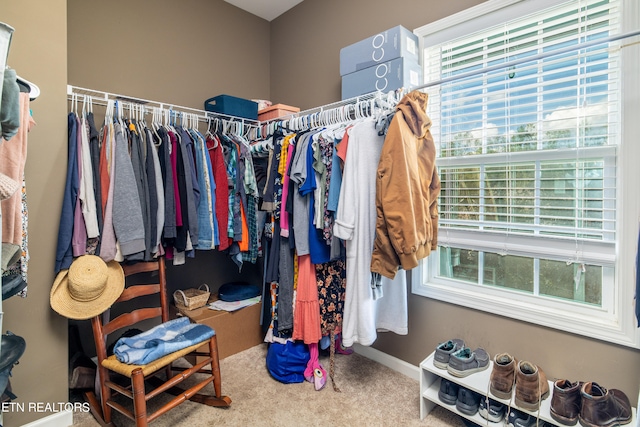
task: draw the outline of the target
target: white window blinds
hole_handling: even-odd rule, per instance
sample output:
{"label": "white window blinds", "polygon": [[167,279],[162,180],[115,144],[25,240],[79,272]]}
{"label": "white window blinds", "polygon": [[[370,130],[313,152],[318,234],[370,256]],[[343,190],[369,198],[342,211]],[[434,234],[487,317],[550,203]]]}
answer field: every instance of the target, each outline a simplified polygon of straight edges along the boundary
{"label": "white window blinds", "polygon": [[[439,148],[437,161],[441,182],[439,244],[444,246],[603,265],[610,265],[615,262],[616,156],[620,138],[620,79],[618,50],[607,42],[565,53],[567,47],[619,34],[618,0],[581,0],[570,2],[460,38],[433,46],[425,46],[424,57],[427,83],[502,64],[498,69],[445,83],[429,89],[429,114],[434,124],[432,131]],[[561,49],[561,54],[534,58]]]}

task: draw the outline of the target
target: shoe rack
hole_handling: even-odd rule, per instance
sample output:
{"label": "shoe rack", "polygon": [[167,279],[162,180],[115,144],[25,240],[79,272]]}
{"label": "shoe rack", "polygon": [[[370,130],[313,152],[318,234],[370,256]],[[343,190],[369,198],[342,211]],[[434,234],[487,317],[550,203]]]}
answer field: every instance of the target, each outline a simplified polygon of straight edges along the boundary
{"label": "shoe rack", "polygon": [[[433,363],[434,352],[432,353],[420,363],[420,418],[424,419],[437,405],[457,414],[479,425],[490,425],[497,426],[502,425],[503,421],[497,423],[486,420],[477,413],[471,416],[462,413],[453,405],[449,405],[441,401],[438,396],[441,379],[447,379],[461,386],[476,392],[483,396],[489,395],[490,398],[506,405],[519,410],[537,417],[541,420],[561,427],[565,427],[557,422],[550,416],[551,395],[553,388],[553,382],[549,381],[550,395],[542,401],[538,416],[538,411],[532,411],[521,408],[516,405],[514,399],[508,400],[501,399],[489,394],[490,375],[493,368],[493,361],[491,360],[489,366],[486,370],[474,373],[466,377],[461,378],[451,375],[447,370],[437,368]],[[624,426],[636,427],[638,422],[636,408],[632,408],[632,421]]]}

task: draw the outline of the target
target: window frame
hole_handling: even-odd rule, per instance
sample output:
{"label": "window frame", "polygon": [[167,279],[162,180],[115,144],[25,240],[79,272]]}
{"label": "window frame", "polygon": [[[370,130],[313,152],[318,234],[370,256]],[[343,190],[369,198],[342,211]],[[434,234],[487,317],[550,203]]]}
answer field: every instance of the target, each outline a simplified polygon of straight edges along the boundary
{"label": "window frame", "polygon": [[[607,268],[608,281],[603,280],[602,307],[591,307],[578,303],[549,297],[529,295],[510,289],[486,286],[436,277],[438,256],[430,256],[411,272],[411,289],[414,294],[478,310],[604,341],[640,349],[640,330],[637,326],[634,304],[636,257],[638,246],[638,224],[640,216],[640,195],[632,183],[640,182],[640,170],[632,159],[640,159],[640,144],[633,144],[634,136],[640,135],[640,121],[636,119],[640,110],[640,79],[634,78],[640,70],[640,45],[628,39],[622,41],[620,50],[621,60],[621,127],[620,144],[617,148],[617,201],[616,222],[618,226],[616,238],[615,260],[609,260],[614,267],[613,272]],[[464,34],[469,34],[540,10],[567,2],[567,0],[489,0],[483,3],[414,30],[419,39],[420,55],[423,55],[427,38],[434,43],[441,43]],[[637,30],[640,26],[640,6],[636,0],[619,0],[622,12],[621,21],[621,33]]]}

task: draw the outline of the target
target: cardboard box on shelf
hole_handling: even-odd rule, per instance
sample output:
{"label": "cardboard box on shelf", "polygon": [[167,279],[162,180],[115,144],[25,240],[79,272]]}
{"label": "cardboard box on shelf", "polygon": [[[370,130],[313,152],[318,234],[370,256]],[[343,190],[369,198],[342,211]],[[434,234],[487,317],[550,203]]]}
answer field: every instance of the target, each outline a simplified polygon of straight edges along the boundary
{"label": "cardboard box on shelf", "polygon": [[386,93],[403,87],[407,88],[419,86],[422,82],[422,70],[419,63],[405,58],[397,58],[390,61],[349,74],[342,77],[342,98],[343,100],[372,92],[379,91]]}
{"label": "cardboard box on shelf", "polygon": [[403,57],[419,63],[418,44],[418,37],[406,28],[399,25],[392,28],[345,47],[340,50],[340,75],[343,76],[375,65],[383,62],[387,62],[396,58]]}
{"label": "cardboard box on shelf", "polygon": [[291,115],[300,111],[300,108],[296,107],[289,106],[284,104],[276,104],[258,111],[258,117],[259,121],[264,121],[277,118]]}
{"label": "cardboard box on shelf", "polygon": [[[263,342],[262,328],[260,324],[261,302],[232,312],[221,311],[209,309],[208,306],[193,310],[181,312],[192,320],[192,322],[208,325],[216,331],[218,345],[219,359],[224,358],[255,346]],[[173,317],[177,316],[177,310],[173,307]]]}

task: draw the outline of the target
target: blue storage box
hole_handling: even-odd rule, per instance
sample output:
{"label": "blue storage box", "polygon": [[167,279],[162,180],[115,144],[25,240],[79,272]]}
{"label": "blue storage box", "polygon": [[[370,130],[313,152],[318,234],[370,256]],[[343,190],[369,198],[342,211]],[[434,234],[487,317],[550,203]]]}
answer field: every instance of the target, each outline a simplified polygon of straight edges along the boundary
{"label": "blue storage box", "polygon": [[221,95],[208,99],[204,103],[204,108],[207,111],[254,120],[258,120],[258,103],[250,100],[228,95]]}
{"label": "blue storage box", "polygon": [[422,69],[418,62],[402,58],[396,58],[396,59],[346,75],[342,77],[342,98],[343,100],[372,92],[379,91],[386,93],[403,87],[409,89],[412,87],[416,87],[422,84]]}
{"label": "blue storage box", "polygon": [[418,43],[418,37],[406,28],[401,26],[397,26],[387,30],[348,46],[341,49],[340,54],[340,75],[343,76],[385,62],[401,57],[406,58],[415,62],[419,62]]}

